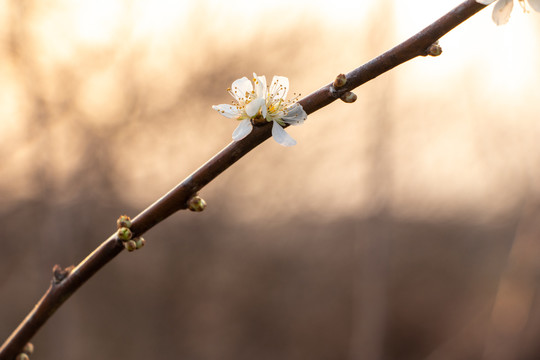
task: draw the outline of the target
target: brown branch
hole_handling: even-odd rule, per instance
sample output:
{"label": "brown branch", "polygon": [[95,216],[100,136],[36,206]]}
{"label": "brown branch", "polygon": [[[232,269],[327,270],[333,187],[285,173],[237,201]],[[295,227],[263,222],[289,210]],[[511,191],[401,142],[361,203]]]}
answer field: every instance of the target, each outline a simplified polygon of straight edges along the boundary
{"label": "brown branch", "polygon": [[[428,48],[445,34],[485,7],[474,0],[467,0],[426,28],[404,42],[347,74],[347,83],[336,92],[331,83],[321,88],[299,101],[308,115],[338,99],[340,95],[357,87],[395,67],[418,56],[425,56]],[[75,268],[62,270],[55,267],[53,280],[49,288],[34,308],[0,348],[0,360],[14,359],[24,346],[63,303],[81,286],[100,269],[122,251],[124,247],[114,233]],[[187,201],[206,185],[246,154],[271,136],[271,127],[269,123],[262,126],[256,126],[250,135],[241,141],[231,143],[165,195],[133,219],[131,229],[135,236],[140,236],[151,228],[177,211],[187,208]]]}

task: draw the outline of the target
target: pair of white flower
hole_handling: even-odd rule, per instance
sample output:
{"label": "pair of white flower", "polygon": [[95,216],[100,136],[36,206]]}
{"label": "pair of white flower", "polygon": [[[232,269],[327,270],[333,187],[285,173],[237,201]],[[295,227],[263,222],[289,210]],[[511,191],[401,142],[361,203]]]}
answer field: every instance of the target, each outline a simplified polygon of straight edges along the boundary
{"label": "pair of white flower", "polygon": [[[494,7],[492,16],[493,20],[497,25],[501,25],[507,23],[509,20],[510,16],[513,6],[514,0],[498,0]],[[527,0],[529,4],[535,11],[540,12],[540,0]],[[476,2],[485,5],[489,5],[497,0],[476,0]],[[519,3],[524,10],[526,10],[525,4],[525,0],[518,0]]]}
{"label": "pair of white flower", "polygon": [[270,88],[267,85],[265,76],[257,76],[254,72],[252,81],[245,77],[234,81],[232,85],[228,90],[235,100],[231,105],[226,104],[214,105],[212,108],[227,118],[232,118],[240,121],[240,123],[233,133],[232,138],[236,141],[240,140],[247,136],[253,130],[253,124],[262,124],[266,122],[273,122],[272,131],[272,135],[276,142],[284,146],[291,146],[297,143],[283,128],[283,126],[290,125],[298,125],[303,123],[307,119],[307,114],[299,103],[295,102],[296,99],[285,101],[289,87],[289,82],[288,78],[280,76],[274,76]]}

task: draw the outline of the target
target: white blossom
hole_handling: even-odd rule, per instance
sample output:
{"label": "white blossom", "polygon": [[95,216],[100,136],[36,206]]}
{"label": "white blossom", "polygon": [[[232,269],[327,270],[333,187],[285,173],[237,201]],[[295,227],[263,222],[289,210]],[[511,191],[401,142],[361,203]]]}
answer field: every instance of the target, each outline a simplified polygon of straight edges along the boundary
{"label": "white blossom", "polygon": [[[514,5],[514,0],[498,0],[494,7],[493,11],[492,16],[493,21],[498,25],[504,24],[508,22]],[[527,0],[531,8],[540,13],[540,0]],[[496,0],[476,0],[476,2],[484,5],[488,5],[496,1]],[[525,0],[518,0],[519,3],[525,12],[526,8]]]}
{"label": "white blossom", "polygon": [[273,122],[272,129],[272,135],[276,142],[284,146],[291,146],[297,143],[282,127],[286,125],[300,125],[307,119],[307,114],[300,104],[296,102],[296,98],[287,101],[286,97],[289,89],[289,79],[282,76],[274,76],[270,86],[267,85],[265,76],[257,76],[254,72],[252,81],[245,77],[235,80],[228,91],[234,99],[231,105],[226,104],[216,105],[211,107],[226,117],[241,121],[232,134],[233,140],[237,141],[242,139],[251,133],[254,124],[260,124],[266,122]]}

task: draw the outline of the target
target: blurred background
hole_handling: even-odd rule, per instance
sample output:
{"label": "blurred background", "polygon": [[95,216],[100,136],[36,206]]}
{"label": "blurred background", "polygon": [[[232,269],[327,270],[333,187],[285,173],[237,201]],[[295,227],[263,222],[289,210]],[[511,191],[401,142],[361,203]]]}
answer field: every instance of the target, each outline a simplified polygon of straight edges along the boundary
{"label": "blurred background", "polygon": [[[303,126],[287,128],[299,144],[285,149],[269,139],[201,191],[209,207],[202,213],[179,212],[146,234],[147,245],[141,252],[122,253],[79,290],[35,336],[36,359],[287,359],[540,359],[540,299],[537,295],[540,272],[540,146],[540,91],[540,13],[524,13],[517,4],[509,24],[498,28],[492,22],[489,7],[441,39],[443,55],[436,58],[417,58],[358,88],[355,104],[335,103],[311,115]],[[456,0],[368,1],[161,1],[53,0],[41,2],[10,0],[0,4],[0,338],[2,343],[48,288],[53,264],[75,265],[115,231],[115,218],[124,213],[135,216],[230,142],[236,123],[217,114],[210,106],[231,101],[226,90],[235,79],[253,74],[289,76],[292,91],[306,95],[413,35],[460,3]]]}

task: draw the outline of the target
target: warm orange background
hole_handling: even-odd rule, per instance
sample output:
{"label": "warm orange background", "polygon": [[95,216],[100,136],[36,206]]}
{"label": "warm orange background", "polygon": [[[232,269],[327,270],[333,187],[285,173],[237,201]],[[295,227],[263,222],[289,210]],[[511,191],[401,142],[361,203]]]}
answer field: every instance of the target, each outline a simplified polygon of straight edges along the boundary
{"label": "warm orange background", "polygon": [[[146,235],[148,246],[139,252],[120,255],[68,301],[34,339],[37,359],[144,359],[162,357],[189,359],[488,359],[533,358],[540,355],[535,341],[540,331],[537,292],[540,249],[539,227],[540,93],[540,13],[525,13],[516,5],[509,24],[497,28],[491,21],[489,7],[441,39],[442,56],[416,59],[357,89],[358,101],[352,105],[336,102],[310,116],[304,125],[286,129],[299,143],[288,149],[268,140],[209,185],[201,194],[210,204],[204,214],[178,213]],[[210,106],[231,101],[226,89],[236,79],[255,72],[270,79],[275,74],[290,77],[291,91],[308,94],[404,40],[455,6],[459,1],[274,1],[54,1],[42,2],[9,1],[0,5],[0,266],[0,340],[5,339],[45,291],[55,262],[65,266],[79,261],[114,231],[116,217],[124,212],[134,216],[226,145],[237,123],[216,113]]]}

